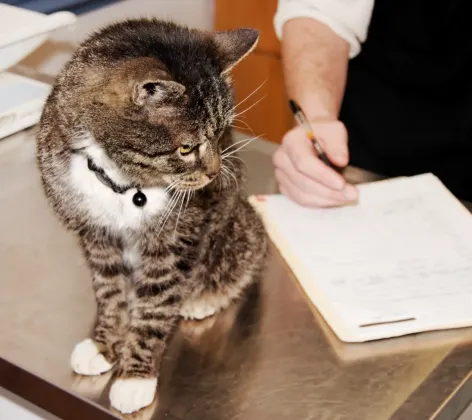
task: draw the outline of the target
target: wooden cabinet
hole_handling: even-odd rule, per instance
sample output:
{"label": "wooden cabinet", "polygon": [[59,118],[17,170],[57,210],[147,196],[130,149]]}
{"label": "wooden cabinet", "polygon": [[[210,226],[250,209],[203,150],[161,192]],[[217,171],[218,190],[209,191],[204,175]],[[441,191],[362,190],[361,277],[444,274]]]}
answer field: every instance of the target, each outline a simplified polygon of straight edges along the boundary
{"label": "wooden cabinet", "polygon": [[247,100],[238,107],[238,112],[242,112],[259,100],[259,102],[239,117],[243,120],[234,122],[240,131],[260,135],[273,142],[280,142],[284,134],[294,123],[288,107],[280,58],[280,44],[274,32],[273,21],[277,5],[277,0],[215,0],[215,30],[221,30],[232,29],[242,27],[251,27],[260,30],[260,37],[258,45],[255,51],[236,66],[233,72],[233,77],[237,103],[243,100],[263,83],[261,88]]}
{"label": "wooden cabinet", "polygon": [[276,54],[278,55],[280,51],[280,45],[273,28],[273,18],[275,14],[277,6],[277,0],[215,0],[215,26],[216,30],[233,29],[243,27],[249,27],[258,29],[261,33],[258,45],[258,51]]}

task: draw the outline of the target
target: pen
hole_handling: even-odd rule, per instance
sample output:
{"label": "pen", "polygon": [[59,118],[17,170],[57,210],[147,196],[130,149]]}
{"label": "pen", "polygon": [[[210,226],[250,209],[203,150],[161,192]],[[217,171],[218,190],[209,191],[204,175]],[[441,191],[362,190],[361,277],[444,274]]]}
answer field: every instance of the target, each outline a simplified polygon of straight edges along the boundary
{"label": "pen", "polygon": [[292,112],[294,116],[297,121],[305,130],[308,137],[311,141],[318,156],[325,164],[333,169],[338,172],[342,172],[342,168],[336,166],[330,162],[326,154],[322,149],[318,141],[317,141],[313,131],[300,106],[293,100],[289,100],[289,105]]}

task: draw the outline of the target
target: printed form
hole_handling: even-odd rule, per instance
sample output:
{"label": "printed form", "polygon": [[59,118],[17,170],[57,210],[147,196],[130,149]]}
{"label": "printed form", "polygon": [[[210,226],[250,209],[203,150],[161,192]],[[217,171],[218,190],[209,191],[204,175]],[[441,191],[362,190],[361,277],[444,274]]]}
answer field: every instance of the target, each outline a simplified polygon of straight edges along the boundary
{"label": "printed form", "polygon": [[267,221],[277,233],[272,238],[283,254],[289,254],[294,258],[287,258],[289,265],[303,265],[294,270],[303,289],[331,326],[346,341],[363,341],[429,330],[472,326],[472,216],[435,176],[426,174],[408,178],[401,178],[367,184],[359,186],[360,199],[358,204],[341,208],[321,209],[303,208],[280,195],[266,196],[264,205]]}

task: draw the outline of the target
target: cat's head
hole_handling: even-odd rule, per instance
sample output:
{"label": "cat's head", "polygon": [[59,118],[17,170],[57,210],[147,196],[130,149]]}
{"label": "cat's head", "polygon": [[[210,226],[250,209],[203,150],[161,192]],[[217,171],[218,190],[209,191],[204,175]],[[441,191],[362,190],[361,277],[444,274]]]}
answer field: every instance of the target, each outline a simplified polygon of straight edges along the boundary
{"label": "cat's head", "polygon": [[251,29],[211,32],[196,30],[157,20],[140,19],[127,21],[109,26],[94,35],[81,46],[57,82],[62,91],[73,111],[71,120],[82,132],[87,131],[106,154],[131,181],[143,186],[176,184],[176,188],[197,189],[207,185],[218,173],[221,165],[222,137],[227,131],[235,112],[230,73],[231,69],[255,48],[259,33]]}

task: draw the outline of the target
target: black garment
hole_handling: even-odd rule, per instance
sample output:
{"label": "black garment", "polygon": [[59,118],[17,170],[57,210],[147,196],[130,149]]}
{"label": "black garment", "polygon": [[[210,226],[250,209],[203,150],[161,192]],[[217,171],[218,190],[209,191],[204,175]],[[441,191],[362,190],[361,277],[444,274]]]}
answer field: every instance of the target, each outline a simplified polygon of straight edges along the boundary
{"label": "black garment", "polygon": [[468,10],[471,6],[469,0],[376,0],[367,39],[360,54],[350,62],[346,91],[340,117],[348,129],[350,145],[351,164],[389,176],[408,175],[431,172],[438,176],[458,198],[472,200],[472,86],[472,26]]}

